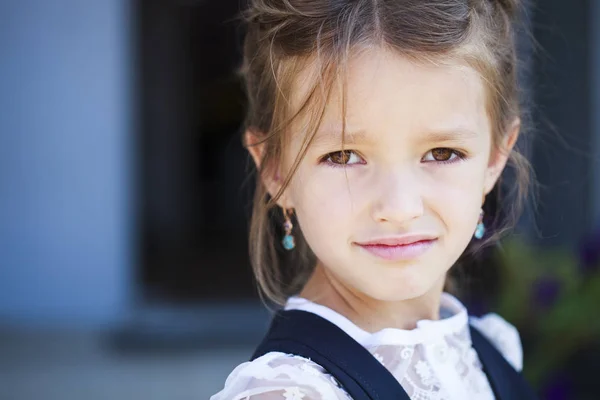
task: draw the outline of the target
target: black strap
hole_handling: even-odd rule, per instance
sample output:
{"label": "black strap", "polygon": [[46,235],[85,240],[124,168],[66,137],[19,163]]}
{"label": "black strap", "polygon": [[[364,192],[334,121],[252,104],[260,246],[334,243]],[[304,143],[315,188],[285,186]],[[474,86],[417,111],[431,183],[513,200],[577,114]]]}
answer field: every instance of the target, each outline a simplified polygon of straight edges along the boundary
{"label": "black strap", "polygon": [[408,396],[394,376],[363,347],[336,325],[312,313],[299,310],[279,311],[275,316],[269,332],[252,357],[254,359],[271,351],[279,351],[299,355],[312,360],[324,368],[337,379],[349,395],[355,400],[410,400]]}
{"label": "black strap", "polygon": [[513,368],[496,348],[474,327],[470,325],[471,340],[481,362],[497,399],[502,400],[535,400],[537,397],[522,375]]}
{"label": "black strap", "polygon": [[[333,323],[315,314],[299,310],[278,311],[274,317],[268,333],[253,355],[252,360],[272,351],[298,355],[316,362],[337,379],[349,395],[355,400],[409,400],[409,397],[395,377],[366,349]],[[497,400],[534,400],[536,396],[523,378],[505,359],[491,343],[475,328],[471,326],[470,330],[473,346],[477,353],[494,392]]]}

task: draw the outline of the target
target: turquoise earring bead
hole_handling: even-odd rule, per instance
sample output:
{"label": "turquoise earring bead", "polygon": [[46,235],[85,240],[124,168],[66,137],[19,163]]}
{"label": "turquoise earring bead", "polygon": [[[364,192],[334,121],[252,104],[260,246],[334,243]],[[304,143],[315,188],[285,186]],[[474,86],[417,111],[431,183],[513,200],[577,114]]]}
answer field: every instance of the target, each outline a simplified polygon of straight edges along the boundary
{"label": "turquoise earring bead", "polygon": [[477,239],[482,239],[485,233],[485,226],[483,220],[484,212],[485,211],[481,210],[477,226],[475,231],[474,236]]}
{"label": "turquoise earring bead", "polygon": [[482,239],[485,233],[485,227],[482,221],[481,223],[478,223],[474,235],[476,239]]}
{"label": "turquoise earring bead", "polygon": [[294,237],[290,234],[286,234],[283,239],[282,241],[283,247],[287,250],[291,250],[295,248],[295,242]]}
{"label": "turquoise earring bead", "polygon": [[283,226],[286,233],[282,241],[283,246],[287,251],[291,250],[295,248],[295,240],[293,235],[291,235],[291,232],[293,228],[293,225],[288,215],[286,210],[284,210],[284,215],[286,219]]}

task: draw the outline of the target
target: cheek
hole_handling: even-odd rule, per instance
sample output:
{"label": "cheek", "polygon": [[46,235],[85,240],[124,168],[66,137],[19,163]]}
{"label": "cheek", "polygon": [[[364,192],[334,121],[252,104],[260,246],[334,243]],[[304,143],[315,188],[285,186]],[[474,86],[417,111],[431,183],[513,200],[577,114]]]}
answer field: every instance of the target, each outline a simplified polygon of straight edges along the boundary
{"label": "cheek", "polygon": [[343,232],[349,233],[353,210],[356,210],[356,199],[345,180],[332,179],[331,174],[325,173],[311,175],[309,180],[305,175],[300,174],[291,182],[290,189],[299,222],[306,238],[326,238],[331,241],[331,235],[342,237]]}
{"label": "cheek", "polygon": [[454,169],[446,169],[435,176],[426,187],[428,203],[430,208],[444,224],[447,231],[454,234],[454,238],[463,237],[463,241],[470,237],[476,225],[483,199],[485,174],[485,160],[473,159]]}

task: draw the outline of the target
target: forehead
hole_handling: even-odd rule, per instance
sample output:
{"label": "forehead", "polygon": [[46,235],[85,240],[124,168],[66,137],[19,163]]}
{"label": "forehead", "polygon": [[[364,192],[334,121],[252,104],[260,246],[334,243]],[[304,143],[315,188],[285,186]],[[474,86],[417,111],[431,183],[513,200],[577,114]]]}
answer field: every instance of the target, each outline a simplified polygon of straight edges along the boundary
{"label": "forehead", "polygon": [[[348,132],[356,129],[368,134],[383,133],[390,131],[400,131],[404,133],[417,135],[422,132],[432,132],[456,128],[478,132],[489,132],[490,126],[486,109],[485,89],[482,80],[477,72],[471,68],[457,62],[451,63],[417,62],[385,49],[378,48],[365,51],[350,59],[346,76],[338,75],[324,109],[324,115],[317,136],[334,133],[342,133],[344,89],[346,106],[346,124]],[[311,80],[318,76],[315,66],[308,66],[295,80],[291,101],[292,107],[299,107]],[[307,123],[308,115],[301,115],[295,125]],[[294,132],[307,132],[302,129],[293,129]]]}

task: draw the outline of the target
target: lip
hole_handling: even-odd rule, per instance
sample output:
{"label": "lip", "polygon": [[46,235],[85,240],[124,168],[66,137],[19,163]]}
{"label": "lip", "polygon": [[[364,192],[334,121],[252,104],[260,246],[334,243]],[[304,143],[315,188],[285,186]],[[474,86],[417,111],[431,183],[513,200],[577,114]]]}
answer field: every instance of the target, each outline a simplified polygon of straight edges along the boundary
{"label": "lip", "polygon": [[386,260],[393,261],[409,260],[420,256],[427,252],[433,245],[437,241],[437,237],[427,234],[420,234],[416,235],[409,235],[394,237],[381,238],[364,242],[354,243],[372,255]]}
{"label": "lip", "polygon": [[358,245],[365,246],[378,245],[391,246],[395,246],[408,245],[417,242],[438,239],[435,235],[423,233],[424,234],[414,234],[399,236],[388,237],[378,238],[373,240],[361,242],[357,242]]}

